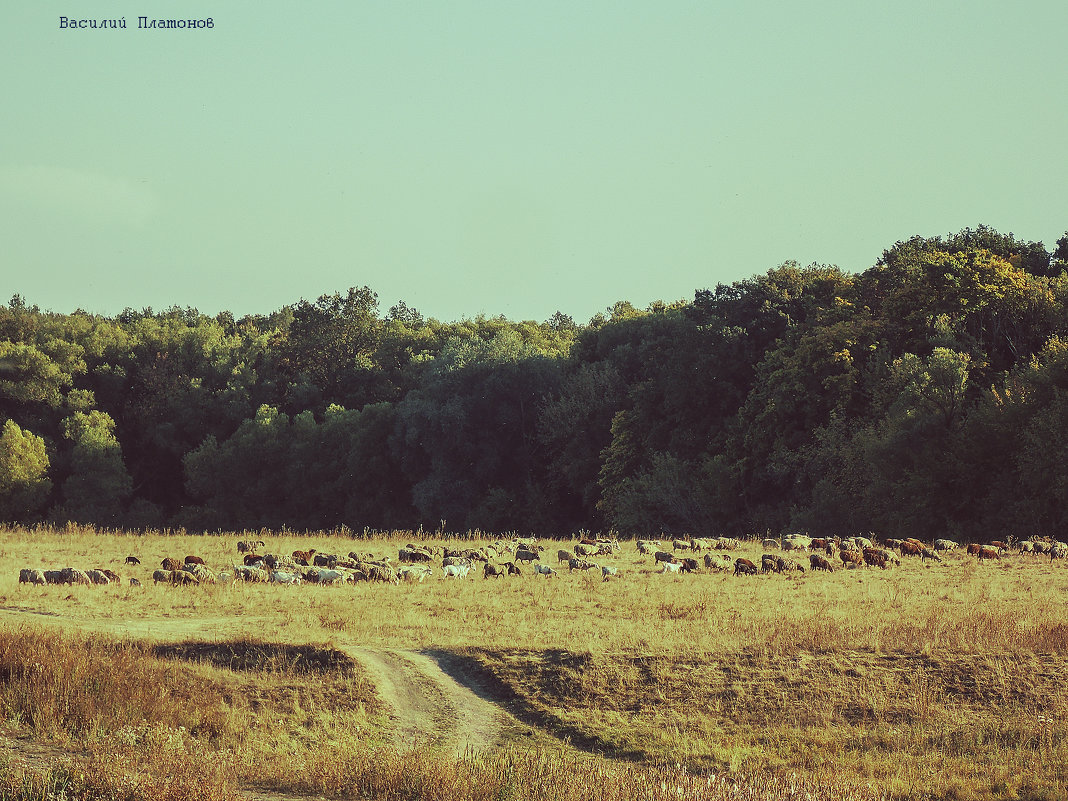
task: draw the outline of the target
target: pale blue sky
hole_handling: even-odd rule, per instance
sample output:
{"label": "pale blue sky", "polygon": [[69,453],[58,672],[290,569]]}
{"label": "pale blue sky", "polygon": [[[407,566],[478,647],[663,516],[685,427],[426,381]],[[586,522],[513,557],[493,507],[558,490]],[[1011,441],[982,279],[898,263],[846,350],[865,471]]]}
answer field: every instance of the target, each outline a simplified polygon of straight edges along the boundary
{"label": "pale blue sky", "polygon": [[[120,312],[124,307],[194,306],[204,312],[266,313],[298,300],[366,284],[379,294],[383,313],[398,299],[444,321],[481,313],[542,321],[558,309],[583,322],[616,301],[691,300],[694,290],[749,277],[789,260],[865,270],[896,240],[986,224],[1051,247],[1068,228],[1068,59],[1063,55],[1068,3],[902,2],[876,5],[806,0],[785,4],[758,2],[321,2],[5,0],[0,5],[0,291],[56,311]],[[214,19],[212,30],[137,30],[137,16]],[[59,16],[126,18],[126,30],[60,30]]]}

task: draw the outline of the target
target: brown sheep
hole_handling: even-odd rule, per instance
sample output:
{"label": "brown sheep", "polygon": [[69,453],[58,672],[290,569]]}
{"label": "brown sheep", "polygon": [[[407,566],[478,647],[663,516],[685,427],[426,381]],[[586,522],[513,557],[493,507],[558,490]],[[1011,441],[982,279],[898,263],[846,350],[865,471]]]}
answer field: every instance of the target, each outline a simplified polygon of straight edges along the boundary
{"label": "brown sheep", "polygon": [[887,560],[885,555],[873,549],[865,549],[863,553],[864,560],[868,565],[885,569],[887,568]]}
{"label": "brown sheep", "polygon": [[169,557],[163,559],[161,563],[163,570],[171,572],[181,570],[183,563],[175,558]]}
{"label": "brown sheep", "polygon": [[513,562],[507,562],[502,565],[506,568],[509,575],[521,575],[522,573],[521,569]]}
{"label": "brown sheep", "polygon": [[680,560],[681,568],[680,567],[681,572],[688,573],[696,572],[699,568],[699,563],[697,559],[693,558],[685,558]]}
{"label": "brown sheep", "polygon": [[864,566],[865,562],[862,552],[856,551],[840,551],[839,556],[844,565],[847,564],[854,564],[860,567]]}
{"label": "brown sheep", "polygon": [[900,543],[900,551],[902,555],[917,556],[921,556],[924,549],[924,546],[910,540],[906,540]]}
{"label": "brown sheep", "polygon": [[978,555],[979,551],[982,546],[978,543],[970,543],[967,547],[967,555]]}
{"label": "brown sheep", "polygon": [[487,579],[491,577],[497,578],[504,577],[507,573],[506,568],[488,562],[484,564],[484,578]]}
{"label": "brown sheep", "polygon": [[738,558],[735,562],[735,575],[757,575],[758,570],[755,564],[750,560],[743,558]]}
{"label": "brown sheep", "polygon": [[812,571],[819,570],[829,572],[833,572],[833,569],[829,561],[825,558],[816,554],[810,554],[810,567]]}
{"label": "brown sheep", "polygon": [[197,564],[204,565],[205,563],[204,559],[198,556],[192,555],[187,555],[184,560],[184,564]]}
{"label": "brown sheep", "polygon": [[295,550],[292,554],[292,557],[300,564],[307,567],[311,563],[316,549],[310,549],[306,551]]}
{"label": "brown sheep", "polygon": [[998,551],[996,548],[988,546],[981,546],[978,552],[977,556],[979,560],[1000,559]]}

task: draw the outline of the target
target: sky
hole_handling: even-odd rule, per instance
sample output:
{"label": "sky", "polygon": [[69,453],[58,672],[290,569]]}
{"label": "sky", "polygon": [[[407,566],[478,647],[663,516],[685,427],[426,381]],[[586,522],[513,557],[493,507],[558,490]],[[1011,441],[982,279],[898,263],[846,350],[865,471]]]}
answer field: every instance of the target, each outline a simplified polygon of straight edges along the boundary
{"label": "sky", "polygon": [[[845,3],[826,0],[708,2],[603,0],[518,2],[319,0],[308,4],[248,0],[0,2],[0,291],[55,312],[192,307],[206,313],[265,314],[298,301],[366,285],[377,293],[383,314],[398,301],[445,322],[482,314],[541,322],[559,310],[581,323],[623,299],[643,308],[653,301],[691,300],[696,290],[750,278],[790,260],[864,271],[895,241],[986,226],[1052,247],[1068,229],[1068,66],[1063,46],[1068,4],[1058,1]],[[139,29],[139,19],[213,19],[210,30]],[[60,18],[126,20],[126,29],[60,28]]]}

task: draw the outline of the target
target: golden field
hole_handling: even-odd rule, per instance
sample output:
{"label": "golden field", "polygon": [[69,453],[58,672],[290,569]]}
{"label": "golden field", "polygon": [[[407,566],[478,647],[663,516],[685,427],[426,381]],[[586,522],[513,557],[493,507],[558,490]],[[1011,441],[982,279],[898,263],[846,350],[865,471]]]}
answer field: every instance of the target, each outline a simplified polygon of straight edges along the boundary
{"label": "golden field", "polygon": [[[904,557],[899,568],[745,577],[724,573],[658,575],[652,559],[625,542],[620,553],[594,560],[620,568],[618,580],[561,570],[559,576],[442,580],[439,571],[424,583],[291,587],[240,583],[189,588],[152,584],[151,574],[163,558],[196,554],[219,572],[238,562],[238,539],[264,539],[267,553],[288,554],[295,549],[392,555],[417,536],[409,532],[374,533],[370,538],[259,532],[206,537],[157,532],[137,534],[70,527],[57,530],[0,529],[0,706],[7,736],[64,750],[50,772],[10,762],[0,782],[0,798],[206,798],[232,798],[251,793],[349,798],[751,798],[1054,799],[1068,796],[1068,563],[1018,553],[982,565],[961,552],[945,553],[940,564]],[[428,748],[399,753],[388,740],[388,711],[359,665],[336,655],[355,645],[444,653],[538,736],[462,759]],[[109,568],[123,575],[123,584],[93,587],[19,585],[20,568],[55,568]],[[492,537],[429,536],[428,543],[474,547]],[[762,546],[744,541],[736,553],[759,562]],[[554,565],[560,542],[546,542],[542,560]],[[141,558],[141,566],[124,566],[127,554]]]}

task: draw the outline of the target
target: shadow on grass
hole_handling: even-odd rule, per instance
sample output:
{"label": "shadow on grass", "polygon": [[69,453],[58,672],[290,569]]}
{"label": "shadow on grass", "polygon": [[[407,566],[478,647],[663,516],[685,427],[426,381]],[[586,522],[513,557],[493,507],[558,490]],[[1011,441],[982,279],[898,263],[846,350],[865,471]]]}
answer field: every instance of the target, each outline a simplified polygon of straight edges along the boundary
{"label": "shadow on grass", "polygon": [[317,648],[313,646],[257,642],[249,639],[223,642],[203,642],[195,641],[158,645],[152,649],[155,656],[166,659],[209,664],[215,667],[244,672],[259,672],[302,675],[335,673],[344,675],[356,673],[357,665],[352,658],[337,650]]}

